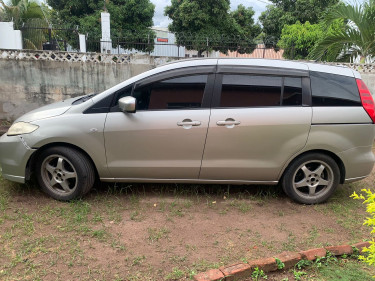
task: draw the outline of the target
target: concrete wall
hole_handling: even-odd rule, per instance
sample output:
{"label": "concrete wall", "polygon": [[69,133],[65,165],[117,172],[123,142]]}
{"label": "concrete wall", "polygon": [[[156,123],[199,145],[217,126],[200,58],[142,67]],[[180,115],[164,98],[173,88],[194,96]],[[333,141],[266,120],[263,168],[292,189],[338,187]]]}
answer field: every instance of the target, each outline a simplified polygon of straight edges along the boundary
{"label": "concrete wall", "polygon": [[375,99],[375,72],[373,73],[369,73],[371,74],[365,73],[361,73],[362,80],[364,81],[372,94],[374,99]]}
{"label": "concrete wall", "polygon": [[[157,65],[164,63],[171,59],[165,58],[161,59],[148,56],[129,57],[130,63],[105,63],[81,62],[72,62],[41,60],[0,59],[0,120],[6,120],[13,121],[23,114],[40,106],[72,97],[87,94],[94,92],[100,92],[113,86],[133,76],[153,68]],[[375,93],[375,73],[362,73],[362,77],[374,96]]]}
{"label": "concrete wall", "polygon": [[105,90],[133,76],[153,68],[152,64],[109,64],[69,62],[43,61],[1,60],[0,61],[0,119],[4,119],[12,121],[27,112],[40,106],[72,97]]}

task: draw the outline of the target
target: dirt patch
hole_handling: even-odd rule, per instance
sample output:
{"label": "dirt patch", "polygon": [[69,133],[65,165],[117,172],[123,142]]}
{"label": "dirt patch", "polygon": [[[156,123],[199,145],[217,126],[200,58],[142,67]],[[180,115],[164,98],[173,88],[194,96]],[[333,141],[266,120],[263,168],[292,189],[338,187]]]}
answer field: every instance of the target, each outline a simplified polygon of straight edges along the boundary
{"label": "dirt patch", "polygon": [[370,177],[359,183],[340,186],[337,192],[325,205],[307,206],[294,203],[281,192],[279,187],[256,187],[176,185],[114,185],[97,188],[83,200],[70,203],[57,202],[43,195],[37,187],[13,184],[4,180],[0,180],[0,248],[1,280],[142,280],[168,280],[188,279],[198,272],[236,262],[272,256],[283,251],[297,251],[317,247],[357,242],[369,238],[370,230],[362,224],[365,214],[364,206],[358,201],[348,198],[353,191],[373,186],[375,171]]}

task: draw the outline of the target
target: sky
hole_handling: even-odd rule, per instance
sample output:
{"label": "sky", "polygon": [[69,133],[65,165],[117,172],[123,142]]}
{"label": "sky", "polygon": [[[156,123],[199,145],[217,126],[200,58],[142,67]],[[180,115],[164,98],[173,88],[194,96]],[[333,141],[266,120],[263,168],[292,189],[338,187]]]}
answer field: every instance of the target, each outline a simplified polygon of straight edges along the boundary
{"label": "sky", "polygon": [[[165,16],[164,15],[164,10],[165,6],[170,5],[171,1],[169,0],[150,0],[151,2],[155,4],[155,12],[153,20],[154,20],[154,26],[163,27],[167,27],[170,22],[169,18]],[[255,12],[255,19],[257,20],[260,15],[262,11],[266,10],[266,6],[270,2],[266,0],[231,0],[231,10],[235,10],[238,5],[242,4],[246,7],[253,7],[253,8]],[[363,0],[344,0],[345,2],[354,3],[361,3],[365,1]]]}

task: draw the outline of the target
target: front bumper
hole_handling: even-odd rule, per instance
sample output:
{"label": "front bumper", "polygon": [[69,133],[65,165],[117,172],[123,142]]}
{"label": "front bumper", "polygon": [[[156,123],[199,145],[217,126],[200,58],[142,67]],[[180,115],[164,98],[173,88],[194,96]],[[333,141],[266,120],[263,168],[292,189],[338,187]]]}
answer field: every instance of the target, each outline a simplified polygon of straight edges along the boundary
{"label": "front bumper", "polygon": [[0,137],[0,169],[2,173],[3,178],[7,179],[14,182],[25,183],[26,168],[28,161],[32,155],[36,150],[29,147],[24,139],[22,135],[16,136],[8,136],[5,134]]}

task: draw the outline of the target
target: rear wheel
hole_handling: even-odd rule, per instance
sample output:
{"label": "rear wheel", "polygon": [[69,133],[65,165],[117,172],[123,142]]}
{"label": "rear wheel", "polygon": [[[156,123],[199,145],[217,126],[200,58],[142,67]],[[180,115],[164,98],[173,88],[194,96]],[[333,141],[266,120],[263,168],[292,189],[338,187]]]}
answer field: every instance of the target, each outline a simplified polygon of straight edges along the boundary
{"label": "rear wheel", "polygon": [[286,194],[294,200],[300,203],[307,204],[315,204],[324,202],[333,194],[339,183],[340,171],[336,162],[330,157],[324,154],[318,153],[310,153],[302,156],[293,161],[286,171],[282,181],[283,188]]}
{"label": "rear wheel", "polygon": [[43,191],[55,199],[63,201],[67,201],[81,197],[90,190],[94,183],[95,179],[95,175],[93,166],[88,158],[84,154],[77,150],[66,147],[52,147],[45,150],[39,155],[36,166],[36,172],[38,181]]}

